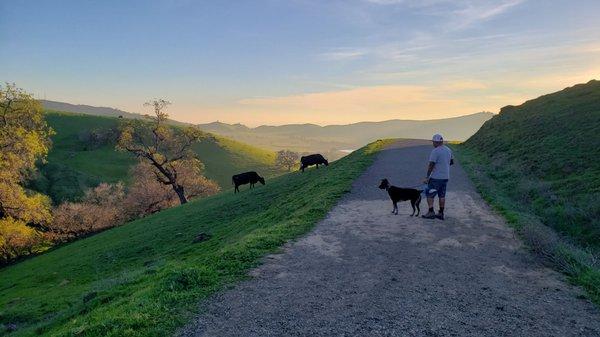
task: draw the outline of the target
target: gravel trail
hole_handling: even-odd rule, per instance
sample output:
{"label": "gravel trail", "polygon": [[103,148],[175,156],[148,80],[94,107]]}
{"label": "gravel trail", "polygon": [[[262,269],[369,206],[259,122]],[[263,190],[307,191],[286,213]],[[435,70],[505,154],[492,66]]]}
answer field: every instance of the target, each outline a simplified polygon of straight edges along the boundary
{"label": "gravel trail", "polygon": [[[562,275],[546,267],[524,248],[502,219],[492,211],[476,192],[460,165],[453,165],[448,189],[445,221],[409,217],[411,210],[409,203],[399,203],[399,216],[391,215],[392,206],[386,192],[375,188],[381,178],[388,178],[395,186],[414,186],[422,179],[431,145],[418,141],[401,141],[380,154],[374,164],[355,181],[352,189],[308,235],[286,245],[283,253],[268,256],[262,266],[252,271],[253,278],[218,294],[200,304],[198,317],[179,333],[183,336],[462,336],[600,336],[600,310],[581,296],[581,290],[568,284]],[[428,210],[424,200],[421,204],[422,211]]]}

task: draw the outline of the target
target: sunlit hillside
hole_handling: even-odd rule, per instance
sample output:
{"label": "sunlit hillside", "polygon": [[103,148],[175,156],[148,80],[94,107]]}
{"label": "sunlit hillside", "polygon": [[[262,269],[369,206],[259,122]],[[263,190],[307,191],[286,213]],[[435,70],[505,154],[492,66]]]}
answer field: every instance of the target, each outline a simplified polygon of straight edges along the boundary
{"label": "sunlit hillside", "polygon": [[[98,131],[104,135],[118,129],[119,118],[56,112],[47,112],[46,120],[56,133],[52,138],[53,144],[46,163],[40,166],[40,174],[30,185],[35,189],[49,195],[56,201],[74,199],[82,195],[84,190],[103,182],[127,181],[129,170],[137,160],[128,153],[115,150],[115,143],[109,139],[93,142],[88,141],[90,131]],[[214,180],[224,189],[231,188],[231,175],[249,170],[255,170],[268,177],[276,175],[280,172],[274,165],[275,155],[272,151],[264,150],[219,136],[209,136],[193,147],[205,167],[205,176]]]}

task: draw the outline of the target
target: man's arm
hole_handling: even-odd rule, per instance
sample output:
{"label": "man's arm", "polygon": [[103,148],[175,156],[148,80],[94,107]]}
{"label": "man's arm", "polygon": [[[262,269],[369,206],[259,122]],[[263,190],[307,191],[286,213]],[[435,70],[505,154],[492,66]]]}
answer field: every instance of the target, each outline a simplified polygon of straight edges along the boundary
{"label": "man's arm", "polygon": [[427,183],[433,170],[435,166],[435,162],[431,162],[431,160],[428,165],[428,168],[426,178],[424,181]]}

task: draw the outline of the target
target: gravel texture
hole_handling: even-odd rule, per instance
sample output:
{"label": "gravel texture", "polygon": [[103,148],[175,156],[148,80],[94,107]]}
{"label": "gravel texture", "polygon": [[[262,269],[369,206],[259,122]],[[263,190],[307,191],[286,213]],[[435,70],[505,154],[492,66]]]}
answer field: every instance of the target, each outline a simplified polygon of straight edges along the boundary
{"label": "gravel texture", "polygon": [[[391,215],[392,205],[385,192],[376,188],[380,178],[388,178],[395,186],[413,186],[418,184],[425,172],[430,145],[419,141],[401,141],[379,155],[377,160],[354,184],[352,190],[309,234],[285,246],[283,253],[266,257],[263,265],[251,272],[253,278],[218,294],[200,304],[198,317],[180,332],[181,336],[534,336],[600,336],[600,310],[582,296],[581,290],[568,284],[562,275],[546,267],[525,249],[500,217],[494,213],[480,197],[459,165],[453,166],[448,190],[445,221],[409,217],[411,210],[408,202],[399,204],[400,215]],[[422,211],[428,208],[423,200]]]}

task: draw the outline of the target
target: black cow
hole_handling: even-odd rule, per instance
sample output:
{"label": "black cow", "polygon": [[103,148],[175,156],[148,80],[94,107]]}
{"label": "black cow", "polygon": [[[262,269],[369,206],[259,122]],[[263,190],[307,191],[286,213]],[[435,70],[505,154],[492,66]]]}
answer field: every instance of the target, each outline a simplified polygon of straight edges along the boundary
{"label": "black cow", "polygon": [[301,158],[301,165],[300,170],[304,173],[304,169],[315,164],[318,169],[319,165],[320,164],[324,164],[322,165],[328,166],[328,161],[320,154],[311,154],[313,155],[303,156]]}
{"label": "black cow", "polygon": [[235,186],[234,194],[235,193],[239,192],[239,186],[242,185],[250,183],[250,188],[253,188],[255,183],[259,182],[263,185],[265,185],[265,179],[257,174],[256,172],[252,171],[248,172],[247,172],[235,175],[232,176],[232,182]]}

